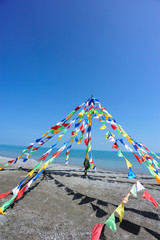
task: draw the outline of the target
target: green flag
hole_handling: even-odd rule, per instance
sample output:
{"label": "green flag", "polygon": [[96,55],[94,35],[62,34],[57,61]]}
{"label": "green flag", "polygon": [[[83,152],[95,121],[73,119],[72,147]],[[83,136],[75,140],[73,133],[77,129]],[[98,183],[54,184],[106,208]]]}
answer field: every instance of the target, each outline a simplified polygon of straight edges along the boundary
{"label": "green flag", "polygon": [[118,156],[121,157],[123,157],[122,151],[120,149],[118,152]]}
{"label": "green flag", "polygon": [[5,211],[8,206],[12,203],[17,196],[17,194],[13,196],[9,201],[5,202],[2,206],[2,210]]}
{"label": "green flag", "polygon": [[76,111],[77,110],[73,110],[70,114],[71,115],[73,115]]}
{"label": "green flag", "polygon": [[134,184],[131,189],[130,191],[132,194],[132,196],[136,198],[137,196],[137,194],[136,185]]}
{"label": "green flag", "polygon": [[22,151],[22,155],[23,154],[29,150],[27,149],[26,149]]}
{"label": "green flag", "polygon": [[67,130],[68,129],[64,129],[63,134],[65,134]]}
{"label": "green flag", "polygon": [[116,231],[117,229],[116,228],[115,217],[114,212],[105,223],[112,231]]}
{"label": "green flag", "polygon": [[118,129],[116,129],[118,134],[122,133],[121,132],[121,130],[117,128]]}
{"label": "green flag", "polygon": [[34,151],[30,151],[30,154],[32,154],[37,150],[32,150]]}
{"label": "green flag", "polygon": [[151,170],[147,165],[148,170],[149,170],[151,175],[154,177],[157,175],[152,171],[154,170]]}
{"label": "green flag", "polygon": [[63,130],[65,127],[63,125],[59,127],[58,130]]}

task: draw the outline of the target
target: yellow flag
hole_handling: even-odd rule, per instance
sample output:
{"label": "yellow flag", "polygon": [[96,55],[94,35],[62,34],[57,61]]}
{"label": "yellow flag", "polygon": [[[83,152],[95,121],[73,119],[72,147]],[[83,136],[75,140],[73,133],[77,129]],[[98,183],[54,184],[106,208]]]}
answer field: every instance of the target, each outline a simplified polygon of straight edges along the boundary
{"label": "yellow flag", "polygon": [[69,153],[66,158],[66,162],[69,158]]}
{"label": "yellow flag", "polygon": [[100,126],[100,130],[106,129],[106,126],[104,124],[101,128]]}
{"label": "yellow flag", "polygon": [[132,141],[130,136],[129,138],[128,134],[126,137],[130,144],[132,144]]}
{"label": "yellow flag", "polygon": [[66,118],[66,120],[68,120],[70,116],[69,114]]}
{"label": "yellow flag", "polygon": [[34,172],[34,168],[31,172],[29,172],[27,176],[31,177]]}
{"label": "yellow flag", "polygon": [[156,176],[156,180],[159,185],[160,183],[160,176],[156,175],[155,178]]}
{"label": "yellow flag", "polygon": [[61,137],[62,139],[63,134],[61,135],[59,135],[58,141],[60,141]]}
{"label": "yellow flag", "polygon": [[129,136],[124,132],[122,130],[122,135],[125,137]]}
{"label": "yellow flag", "polygon": [[43,165],[38,172],[39,173],[44,167]]}
{"label": "yellow flag", "polygon": [[89,156],[87,151],[86,158],[88,160],[89,160]]}
{"label": "yellow flag", "polygon": [[81,118],[78,122],[80,123],[82,120]]}
{"label": "yellow flag", "polygon": [[112,115],[108,113],[107,115],[111,118],[112,118]]}
{"label": "yellow flag", "polygon": [[80,144],[82,140],[83,139],[79,139],[77,143],[78,144]]}
{"label": "yellow flag", "polygon": [[21,158],[23,154],[19,156],[18,159],[20,159]]}
{"label": "yellow flag", "polygon": [[108,116],[109,118],[108,114],[103,115],[105,116],[106,120],[108,120]]}
{"label": "yellow flag", "polygon": [[115,211],[119,214],[119,219],[121,223],[122,221],[122,220],[124,213],[124,203],[122,202],[117,208]]}
{"label": "yellow flag", "polygon": [[41,136],[43,136],[43,137],[47,135],[49,133],[47,132]]}
{"label": "yellow flag", "polygon": [[46,169],[49,164],[49,162],[48,162],[44,165],[44,169]]}
{"label": "yellow flag", "polygon": [[84,113],[82,112],[81,112],[77,115],[80,117],[82,117]]}
{"label": "yellow flag", "polygon": [[52,136],[53,135],[49,135],[45,138],[48,138]]}
{"label": "yellow flag", "polygon": [[90,120],[88,126],[91,126],[92,122]]}
{"label": "yellow flag", "polygon": [[71,139],[70,142],[73,142],[74,139]]}
{"label": "yellow flag", "polygon": [[1,169],[0,167],[0,171],[4,169],[5,167],[4,165]]}
{"label": "yellow flag", "polygon": [[91,146],[89,146],[88,151],[89,153],[91,150]]}
{"label": "yellow flag", "polygon": [[126,158],[125,158],[128,170],[132,165]]}
{"label": "yellow flag", "polygon": [[155,168],[150,165],[149,164],[149,168],[154,171],[156,171]]}
{"label": "yellow flag", "polygon": [[0,208],[0,214],[5,215],[5,211],[4,213],[1,206]]}
{"label": "yellow flag", "polygon": [[59,133],[61,131],[59,130],[54,130],[54,134]]}
{"label": "yellow flag", "polygon": [[94,169],[92,168],[96,165],[92,164],[91,169]]}

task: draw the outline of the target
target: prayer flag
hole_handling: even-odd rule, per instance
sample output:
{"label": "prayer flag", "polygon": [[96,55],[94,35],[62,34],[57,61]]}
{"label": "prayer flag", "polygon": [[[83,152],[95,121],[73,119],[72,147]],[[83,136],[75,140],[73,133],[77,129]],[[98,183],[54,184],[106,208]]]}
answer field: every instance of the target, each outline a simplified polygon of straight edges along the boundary
{"label": "prayer flag", "polygon": [[123,154],[121,150],[119,150],[118,153],[118,157],[123,157]]}
{"label": "prayer flag", "polygon": [[148,154],[146,154],[146,158],[149,159],[153,159],[153,157],[152,157]]}
{"label": "prayer flag", "polygon": [[130,191],[132,194],[132,196],[136,198],[137,196],[137,194],[136,185],[134,184],[131,189]]}
{"label": "prayer flag", "polygon": [[101,128],[100,126],[100,130],[106,129],[106,126],[104,124]]}
{"label": "prayer flag", "polygon": [[128,201],[129,195],[130,197],[130,191],[123,200],[122,202],[125,203],[129,202]]}
{"label": "prayer flag", "polygon": [[136,176],[131,169],[130,167],[129,170],[128,177],[129,179],[136,178]]}
{"label": "prayer flag", "polygon": [[127,166],[128,169],[132,167],[132,164],[125,158]]}
{"label": "prayer flag", "polygon": [[142,160],[141,162],[141,160],[138,155],[137,155],[134,153],[133,153],[136,158],[141,165]]}
{"label": "prayer flag", "polygon": [[113,213],[108,219],[105,223],[112,231],[116,231],[116,227],[115,218],[115,214]]}
{"label": "prayer flag", "polygon": [[140,180],[137,180],[136,184],[136,188],[137,192],[138,192],[145,189],[143,185],[138,181]]}
{"label": "prayer flag", "polygon": [[156,176],[156,180],[159,185],[160,183],[160,176],[156,175],[155,178]]}
{"label": "prayer flag", "polygon": [[3,198],[4,198],[9,195],[12,191],[7,192],[2,194],[0,194],[0,199]]}
{"label": "prayer flag", "polygon": [[96,224],[93,228],[91,235],[91,240],[99,240],[103,226],[105,225],[103,224]]}
{"label": "prayer flag", "polygon": [[117,127],[115,125],[111,124],[112,129],[115,130]]}
{"label": "prayer flag", "polygon": [[121,223],[122,221],[122,220],[124,213],[124,203],[122,202],[117,208],[115,211],[119,214],[119,219]]}
{"label": "prayer flag", "polygon": [[149,192],[145,190],[143,195],[142,198],[145,198],[154,204],[155,208],[159,205],[155,199],[148,193]]}
{"label": "prayer flag", "polygon": [[115,142],[112,147],[112,148],[119,149],[119,147],[117,143]]}

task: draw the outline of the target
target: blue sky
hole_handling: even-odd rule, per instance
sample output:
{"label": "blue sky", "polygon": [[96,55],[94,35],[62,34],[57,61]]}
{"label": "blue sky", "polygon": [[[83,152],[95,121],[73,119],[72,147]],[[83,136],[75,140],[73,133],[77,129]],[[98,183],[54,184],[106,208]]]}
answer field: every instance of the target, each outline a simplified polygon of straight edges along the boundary
{"label": "blue sky", "polygon": [[[76,107],[93,94],[133,138],[142,142],[153,151],[160,152],[160,43],[160,33],[159,29],[160,21],[160,2],[155,0],[130,1],[126,0],[77,1],[31,0],[2,0],[0,4],[0,109],[1,113],[0,124],[0,144],[10,144],[27,145],[35,139],[39,137],[52,126],[62,119]],[[93,148],[107,150],[112,147],[106,143],[97,126],[93,133]]]}

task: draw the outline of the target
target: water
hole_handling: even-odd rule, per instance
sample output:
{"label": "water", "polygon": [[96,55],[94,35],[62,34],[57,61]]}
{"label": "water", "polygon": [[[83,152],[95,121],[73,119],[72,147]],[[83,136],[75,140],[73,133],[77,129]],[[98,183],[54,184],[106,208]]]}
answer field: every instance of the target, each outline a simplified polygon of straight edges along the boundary
{"label": "water", "polygon": [[[97,168],[103,169],[118,170],[128,171],[125,160],[122,156],[121,158],[117,156],[117,151],[99,151],[93,150],[92,153],[94,164],[95,164]],[[9,157],[11,160],[19,156],[25,148],[25,146],[2,145],[0,145],[0,146],[0,156]],[[79,150],[71,149],[69,160],[69,165],[72,165],[83,166],[83,162],[85,157],[85,150]],[[136,172],[149,173],[148,170],[143,164],[141,166],[139,163],[132,153],[126,152],[124,152],[125,157],[133,164],[132,169],[136,174]],[[49,148],[41,147],[38,151],[33,154],[31,158],[38,160],[48,149]],[[65,149],[55,160],[54,162],[57,163],[65,164],[66,153]],[[54,149],[46,159],[47,159],[51,158],[52,154],[58,150]],[[25,157],[25,155],[22,156]]]}

